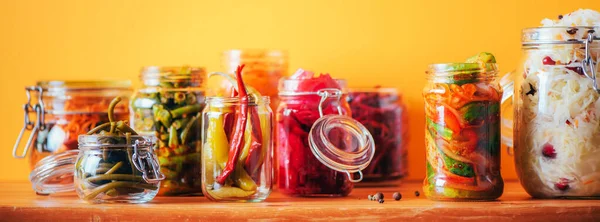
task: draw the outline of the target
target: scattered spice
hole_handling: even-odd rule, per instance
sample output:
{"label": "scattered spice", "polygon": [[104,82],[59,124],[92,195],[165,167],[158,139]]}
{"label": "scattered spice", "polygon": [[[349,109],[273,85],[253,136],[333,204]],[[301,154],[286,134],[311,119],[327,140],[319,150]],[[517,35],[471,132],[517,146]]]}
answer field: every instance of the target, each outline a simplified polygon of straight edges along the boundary
{"label": "scattered spice", "polygon": [[368,200],[372,201],[373,200],[373,196],[372,195],[368,195]]}
{"label": "scattered spice", "polygon": [[535,96],[535,94],[537,91],[531,83],[529,83],[530,89],[526,94],[527,95]]}
{"label": "scattered spice", "polygon": [[420,192],[419,191],[415,191],[414,193],[416,197],[419,197],[420,196]]}
{"label": "scattered spice", "polygon": [[393,195],[393,199],[397,201],[399,201],[402,197],[402,196],[399,192],[395,192]]}
{"label": "scattered spice", "polygon": [[566,32],[571,35],[573,35],[577,33],[578,29],[576,28],[571,28],[566,31]]}
{"label": "scattered spice", "polygon": [[377,201],[381,204],[384,203],[384,199],[380,199]]}
{"label": "scattered spice", "polygon": [[558,15],[558,18],[559,20],[563,18],[563,15]]}
{"label": "scattered spice", "polygon": [[375,194],[373,198],[376,200],[380,200],[385,198],[384,197],[383,193],[379,192]]}

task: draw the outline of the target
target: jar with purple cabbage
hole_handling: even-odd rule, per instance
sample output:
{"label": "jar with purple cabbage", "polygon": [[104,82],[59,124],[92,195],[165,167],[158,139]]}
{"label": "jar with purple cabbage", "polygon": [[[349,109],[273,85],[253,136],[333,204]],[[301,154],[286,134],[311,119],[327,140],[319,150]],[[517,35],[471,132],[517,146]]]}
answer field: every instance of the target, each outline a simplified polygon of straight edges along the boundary
{"label": "jar with purple cabbage", "polygon": [[348,99],[352,112],[352,117],[364,125],[371,133],[374,139],[375,145],[375,154],[369,166],[363,171],[364,175],[363,182],[377,182],[377,183],[397,180],[407,175],[407,153],[408,131],[408,119],[406,106],[402,99],[402,95],[394,88],[388,88],[375,87],[371,88],[361,88],[351,89],[349,94]]}

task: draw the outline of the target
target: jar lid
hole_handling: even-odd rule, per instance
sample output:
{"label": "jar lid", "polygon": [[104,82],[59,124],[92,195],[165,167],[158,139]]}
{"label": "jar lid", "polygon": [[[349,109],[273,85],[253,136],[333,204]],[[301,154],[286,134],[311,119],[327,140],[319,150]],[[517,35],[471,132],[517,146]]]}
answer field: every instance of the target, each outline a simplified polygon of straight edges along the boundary
{"label": "jar lid", "polygon": [[[340,100],[342,95],[342,91],[335,89],[325,89],[318,92],[321,97],[319,108],[320,118],[315,121],[309,133],[309,145],[312,152],[319,161],[328,167],[334,170],[347,173],[351,182],[359,182],[363,179],[363,175],[361,171],[367,167],[373,158],[375,151],[375,144],[372,136],[365,126],[348,116],[342,115],[341,109],[338,106],[338,114],[323,115],[323,111],[322,106],[325,101],[332,98]],[[358,173],[358,179],[353,177],[353,173]]]}
{"label": "jar lid", "polygon": [[40,160],[36,165],[34,169],[30,174],[29,179],[32,184],[32,188],[39,194],[47,195],[54,193],[74,191],[74,169],[76,160],[80,150],[70,150],[48,156]]}

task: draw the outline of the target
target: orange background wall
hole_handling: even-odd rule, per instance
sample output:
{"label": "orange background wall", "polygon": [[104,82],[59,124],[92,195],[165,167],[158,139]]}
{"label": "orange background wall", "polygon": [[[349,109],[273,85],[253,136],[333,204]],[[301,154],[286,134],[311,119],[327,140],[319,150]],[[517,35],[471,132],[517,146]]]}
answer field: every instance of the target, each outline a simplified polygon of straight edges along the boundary
{"label": "orange background wall", "polygon": [[[327,0],[284,1],[278,0],[234,1],[124,1],[120,0],[98,1],[37,1],[0,1],[0,91],[2,106],[0,110],[0,180],[25,180],[29,172],[27,161],[12,159],[11,149],[23,121],[21,105],[25,102],[24,86],[33,84],[38,80],[61,79],[130,79],[137,83],[139,67],[149,65],[203,65],[213,72],[220,69],[220,51],[231,48],[264,48],[285,49],[289,51],[291,72],[300,67],[331,73],[336,77],[349,79],[351,86],[369,86],[380,85],[399,88],[404,93],[410,109],[411,122],[410,163],[410,179],[421,179],[424,175],[423,126],[424,119],[421,89],[424,84],[424,72],[428,63],[460,61],[480,51],[494,52],[504,73],[513,70],[518,64],[520,49],[520,30],[525,27],[537,26],[542,18],[555,17],[582,7],[600,10],[600,0],[506,0],[502,1],[476,0],[383,1]],[[512,159],[504,154],[502,168],[505,178],[515,178]]]}

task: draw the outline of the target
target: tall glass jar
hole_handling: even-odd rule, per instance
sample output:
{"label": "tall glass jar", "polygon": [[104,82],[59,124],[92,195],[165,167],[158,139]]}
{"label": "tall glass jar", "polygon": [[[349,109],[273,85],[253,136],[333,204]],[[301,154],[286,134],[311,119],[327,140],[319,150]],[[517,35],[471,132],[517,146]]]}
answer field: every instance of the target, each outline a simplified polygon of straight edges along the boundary
{"label": "tall glass jar", "polygon": [[430,66],[427,75],[428,82],[425,87],[423,93],[425,104],[426,125],[425,129],[426,169],[427,174],[424,182],[423,191],[428,198],[436,200],[492,200],[501,196],[503,192],[503,182],[500,172],[500,149],[501,145],[500,122],[500,102],[502,95],[502,91],[496,79],[498,73],[497,66],[492,63],[453,63],[451,64],[435,64]]}
{"label": "tall glass jar", "polygon": [[[203,113],[203,141],[202,170],[203,192],[210,200],[219,201],[259,202],[267,198],[272,188],[272,152],[273,142],[272,138],[273,130],[272,122],[273,114],[269,106],[269,97],[259,98],[249,97],[247,120],[242,132],[237,125],[237,120],[242,115],[239,111],[241,103],[238,97],[208,97]],[[239,147],[234,147],[234,134],[242,133],[243,139]],[[231,163],[233,167],[230,175],[226,175],[225,170]],[[230,155],[235,155],[237,149],[239,157],[235,158]]]}
{"label": "tall glass jar", "polygon": [[74,182],[77,194],[81,199],[90,203],[110,203],[114,202],[131,203],[143,203],[152,200],[158,193],[160,182],[165,177],[160,172],[157,158],[153,150],[154,137],[132,136],[127,137],[125,136],[81,135],[79,138],[79,147],[80,151],[74,167]]}
{"label": "tall glass jar", "polygon": [[[96,126],[108,122],[107,110],[112,99],[118,96],[128,99],[131,94],[131,83],[127,81],[40,81],[34,86],[25,87],[28,102],[24,104],[25,124],[18,137],[13,149],[13,157],[18,158],[24,158],[28,156],[30,167],[33,170],[37,162],[43,158],[53,154],[64,152],[70,150],[77,150],[77,138],[80,134],[84,134]],[[117,118],[125,119],[128,115],[128,103],[120,103],[115,109],[115,114]]]}
{"label": "tall glass jar", "polygon": [[[333,79],[327,74],[322,74],[316,78],[312,73],[299,70],[292,78],[280,80],[279,90],[280,104],[277,111],[276,120],[277,139],[276,140],[278,168],[278,183],[279,191],[287,195],[296,196],[347,196],[353,188],[353,183],[362,180],[362,171],[372,159],[375,147],[372,137],[365,127],[351,118],[351,110],[346,100],[347,94],[346,81]],[[359,174],[358,180],[354,178],[354,172]]]}
{"label": "tall glass jar", "polygon": [[522,185],[531,196],[538,198],[596,198],[600,197],[600,114],[600,89],[597,77],[599,72],[600,46],[600,27],[546,27],[524,29],[522,40],[523,54],[520,69],[516,74],[514,100],[515,104],[514,147],[517,173]]}
{"label": "tall glass jar", "polygon": [[[245,67],[242,73],[244,81],[255,88],[263,95],[271,97],[271,106],[272,110],[276,109],[278,104],[277,89],[278,81],[279,79],[288,75],[288,57],[286,51],[277,50],[255,49],[246,49],[242,50],[238,49],[223,51],[222,62],[222,66],[227,73],[234,73],[239,65],[244,64]],[[218,87],[211,87],[211,89],[230,89],[232,85],[227,81],[218,82]]]}
{"label": "tall glass jar", "polygon": [[373,88],[359,88],[351,89],[348,97],[350,106],[352,111],[352,117],[364,125],[374,137],[376,149],[374,158],[369,165],[364,171],[364,182],[376,182],[380,185],[387,181],[393,181],[406,176],[408,158],[407,154],[408,132],[408,114],[406,105],[402,99],[402,95],[394,88],[384,88],[377,87]]}
{"label": "tall glass jar", "polygon": [[202,190],[201,181],[201,133],[200,116],[204,101],[204,81],[206,74],[204,68],[183,66],[185,67],[146,67],[142,69],[141,78],[143,85],[134,95],[131,100],[131,122],[134,129],[141,134],[148,135],[155,135],[158,140],[155,147],[162,173],[167,177],[161,184],[159,195],[173,196],[178,195],[201,195]]}

